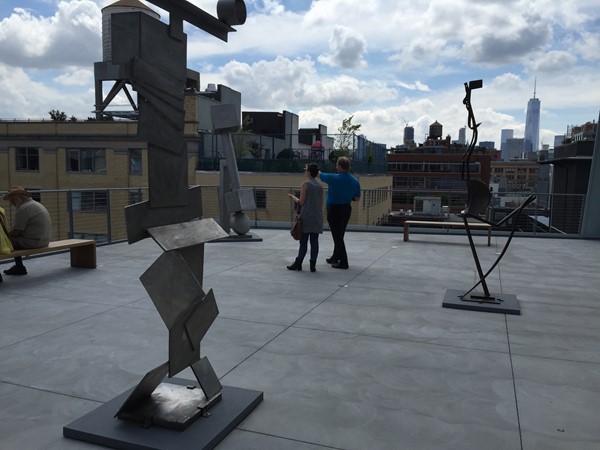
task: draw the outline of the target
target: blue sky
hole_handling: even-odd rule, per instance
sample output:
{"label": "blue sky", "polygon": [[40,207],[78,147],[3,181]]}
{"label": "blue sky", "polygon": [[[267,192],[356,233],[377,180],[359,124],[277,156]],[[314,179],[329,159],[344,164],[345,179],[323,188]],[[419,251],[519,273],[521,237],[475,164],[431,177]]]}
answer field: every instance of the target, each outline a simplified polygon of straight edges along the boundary
{"label": "blue sky", "polygon": [[[480,127],[480,140],[500,142],[500,129],[512,128],[516,137],[523,137],[527,101],[533,96],[535,79],[542,110],[540,143],[553,145],[555,135],[564,134],[568,126],[598,119],[600,107],[600,11],[595,0],[394,0],[246,0],[248,15],[246,23],[237,27],[226,43],[188,26],[188,66],[201,74],[202,89],[209,83],[222,83],[242,93],[242,109],[250,111],[290,111],[299,115],[301,128],[325,124],[333,134],[344,119],[352,115],[366,138],[392,146],[401,143],[405,122],[415,127],[415,139],[422,142],[432,121],[439,121],[454,140],[466,122],[463,82],[483,78],[484,88],[473,93],[472,101]],[[47,118],[49,109],[59,109],[83,119],[92,115],[94,99],[93,82],[93,63],[101,60],[101,9],[114,0],[1,0],[0,7],[0,119]],[[217,0],[191,0],[197,6],[215,16]],[[148,3],[166,22],[168,14]]]}

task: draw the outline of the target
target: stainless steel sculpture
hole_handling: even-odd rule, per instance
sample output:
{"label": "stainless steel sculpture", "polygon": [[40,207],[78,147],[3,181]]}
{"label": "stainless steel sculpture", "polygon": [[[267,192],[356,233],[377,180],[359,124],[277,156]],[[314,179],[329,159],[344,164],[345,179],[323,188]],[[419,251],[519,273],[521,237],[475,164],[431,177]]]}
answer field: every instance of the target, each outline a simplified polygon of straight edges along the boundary
{"label": "stainless steel sculpture", "polygon": [[[149,228],[148,232],[164,252],[140,278],[169,331],[169,360],[148,373],[117,412],[115,417],[136,421],[147,425],[154,424],[182,430],[221,398],[221,385],[207,358],[200,358],[200,342],[218,315],[218,308],[212,290],[205,294],[202,288],[204,243],[227,235],[212,219],[207,219]],[[191,366],[203,392],[189,390],[184,386],[161,382],[165,376],[172,377]]]}
{"label": "stainless steel sculpture", "polygon": [[240,125],[239,117],[234,105],[230,104],[214,105],[211,110],[214,131],[219,137],[226,159],[220,163],[220,189],[219,193],[220,209],[220,225],[228,234],[231,227],[234,232],[241,236],[247,234],[250,229],[250,223],[245,211],[256,209],[254,195],[252,189],[242,189],[231,134],[239,129]]}
{"label": "stainless steel sculpture", "polygon": [[[467,291],[447,290],[442,307],[512,314],[520,314],[520,309],[516,296],[509,294],[492,294],[489,290],[485,280],[496,267],[506,252],[515,232],[519,217],[524,208],[535,200],[535,195],[531,195],[517,208],[497,223],[490,222],[481,216],[487,209],[491,199],[491,193],[488,187],[482,181],[470,178],[470,160],[478,139],[478,128],[480,124],[476,122],[471,103],[471,90],[483,88],[483,80],[475,80],[464,84],[466,94],[463,101],[468,113],[468,126],[472,131],[472,136],[470,144],[461,159],[461,179],[466,182],[468,192],[467,207],[461,214],[463,220],[479,279],[477,283]],[[495,227],[499,227],[513,219],[513,225],[506,243],[495,262],[491,266],[487,272],[483,272],[472,236],[469,219],[487,223]],[[482,293],[473,291],[480,286],[484,289]]]}
{"label": "stainless steel sculpture", "polygon": [[[208,359],[201,356],[201,341],[219,314],[214,293],[203,289],[204,246],[206,242],[227,238],[228,234],[213,219],[202,219],[201,187],[188,188],[188,168],[187,151],[183,138],[184,117],[183,96],[186,79],[186,35],[182,32],[184,20],[224,40],[232,25],[245,23],[246,11],[243,0],[220,0],[217,5],[218,20],[183,0],[148,0],[170,13],[170,23],[166,25],[154,17],[137,11],[112,15],[112,62],[106,64],[119,80],[129,82],[138,93],[139,111],[138,136],[148,142],[149,174],[149,200],[125,208],[129,244],[151,236],[164,253],[139,277],[169,331],[168,360],[148,372],[136,387],[116,397],[63,428],[63,436],[115,448],[164,449],[213,448],[262,401],[262,392],[222,385]],[[234,127],[235,120],[227,113],[225,122],[215,118],[216,128],[225,134]],[[231,192],[242,209],[251,206],[239,187]],[[197,382],[172,377],[189,367]],[[110,95],[123,83],[117,82]]]}
{"label": "stainless steel sculpture", "polygon": [[[164,0],[149,0],[154,4],[168,11],[170,15],[168,25],[148,15],[136,12],[112,15],[112,64],[117,66],[122,78],[128,80],[139,97],[138,136],[148,143],[148,168],[149,200],[126,208],[127,233],[130,244],[150,236],[165,251],[140,278],[169,331],[169,360],[149,372],[133,391],[114,417],[183,429],[221,398],[221,385],[208,359],[200,357],[200,342],[219,313],[212,290],[207,293],[202,289],[203,275],[204,243],[226,237],[227,233],[212,219],[201,219],[202,207],[199,187],[189,189],[187,148],[184,139],[184,90],[186,79],[186,36],[182,29],[184,20],[226,41],[227,33],[235,30],[230,25],[244,24],[246,13],[244,1],[221,0],[217,5],[219,21],[186,1]],[[165,375],[172,377],[190,366],[201,388],[201,393],[178,385],[162,382]]]}

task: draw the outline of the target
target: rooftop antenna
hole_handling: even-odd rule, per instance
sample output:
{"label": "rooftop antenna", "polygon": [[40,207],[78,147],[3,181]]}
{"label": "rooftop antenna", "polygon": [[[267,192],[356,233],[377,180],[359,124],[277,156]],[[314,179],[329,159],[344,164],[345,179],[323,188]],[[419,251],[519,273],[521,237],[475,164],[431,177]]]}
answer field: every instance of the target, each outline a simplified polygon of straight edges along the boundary
{"label": "rooftop antenna", "polygon": [[536,89],[537,81],[537,77],[535,77],[534,80],[534,90],[533,97],[535,100],[536,96]]}

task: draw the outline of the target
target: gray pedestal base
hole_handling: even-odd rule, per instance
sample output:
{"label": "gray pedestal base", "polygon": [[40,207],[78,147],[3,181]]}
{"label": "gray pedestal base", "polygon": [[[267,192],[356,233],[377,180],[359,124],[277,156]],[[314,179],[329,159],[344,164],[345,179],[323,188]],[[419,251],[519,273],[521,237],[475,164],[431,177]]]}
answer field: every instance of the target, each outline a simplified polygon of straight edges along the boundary
{"label": "gray pedestal base", "polygon": [[[113,417],[130,394],[131,390],[125,392],[63,428],[63,436],[115,449],[158,449],[163,450],[212,449],[232,431],[263,399],[263,393],[259,391],[223,386],[221,401],[211,408],[207,417],[200,417],[184,431],[179,431],[153,426],[145,428],[138,424]],[[168,383],[184,385],[193,384],[191,381],[173,378]]]}
{"label": "gray pedestal base", "polygon": [[234,242],[247,242],[252,241],[257,242],[261,242],[263,239],[256,235],[249,233],[242,235],[238,235],[233,233],[227,237],[216,239],[209,242],[211,243]]}
{"label": "gray pedestal base", "polygon": [[492,303],[481,301],[471,300],[473,295],[484,295],[481,293],[471,293],[463,299],[461,297],[465,291],[448,289],[445,294],[442,306],[448,308],[488,312],[505,314],[520,315],[520,306],[516,296],[511,294],[490,294],[499,301],[497,303]]}

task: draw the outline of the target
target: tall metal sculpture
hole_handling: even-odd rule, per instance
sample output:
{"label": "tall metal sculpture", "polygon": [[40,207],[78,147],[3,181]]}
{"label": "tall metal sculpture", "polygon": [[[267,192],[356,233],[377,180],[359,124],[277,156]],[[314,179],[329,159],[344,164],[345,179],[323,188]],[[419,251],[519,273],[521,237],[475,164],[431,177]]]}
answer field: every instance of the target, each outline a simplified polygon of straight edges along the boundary
{"label": "tall metal sculpture", "polygon": [[[150,15],[136,12],[112,15],[112,63],[138,94],[139,102],[138,136],[148,142],[148,166],[149,200],[127,207],[125,212],[129,244],[151,236],[164,252],[140,278],[169,332],[168,361],[149,371],[113,414],[117,418],[140,423],[146,427],[153,425],[178,430],[185,430],[221,400],[223,388],[208,359],[200,356],[200,342],[219,313],[213,291],[203,291],[204,244],[228,235],[213,219],[202,219],[202,205],[199,187],[189,189],[187,151],[184,139],[184,92],[186,77],[186,35],[182,32],[184,20],[226,41],[228,32],[235,31],[230,25],[244,24],[246,17],[244,0],[220,0],[217,5],[218,20],[184,0],[148,0],[171,13],[168,26]],[[79,438],[102,444],[118,442],[121,448],[161,448],[155,441],[158,435],[130,432],[123,437],[123,428],[108,422],[114,435],[108,438],[65,428],[65,436]],[[227,407],[227,420],[218,420],[219,427],[230,430],[232,422],[239,421],[262,400],[262,393],[244,390],[252,395],[240,394],[230,402],[239,409]],[[200,389],[178,382],[162,382],[166,376],[173,377],[190,366]],[[192,448],[203,448],[199,440],[214,435],[206,446],[213,447],[216,439],[221,439],[227,434],[220,430],[197,431]],[[168,448],[185,448],[170,442]],[[98,420],[91,420],[93,427]]]}
{"label": "tall metal sculpture", "polygon": [[[471,103],[471,90],[483,88],[483,80],[475,80],[464,84],[466,94],[463,101],[468,113],[468,126],[472,131],[472,137],[469,145],[461,159],[461,178],[466,184],[468,195],[466,208],[461,213],[479,279],[477,283],[465,292],[454,290],[447,290],[442,307],[512,314],[520,314],[520,309],[516,296],[509,294],[492,294],[489,290],[485,280],[496,267],[506,252],[516,230],[519,217],[525,207],[532,203],[535,199],[535,194],[531,195],[516,209],[496,223],[491,222],[482,217],[489,205],[491,198],[491,193],[488,187],[480,180],[470,178],[470,161],[478,139],[478,128],[481,124],[476,122]],[[512,227],[508,239],[498,257],[488,270],[484,274],[472,236],[469,219],[487,223],[495,227],[499,227],[513,219]],[[483,289],[482,293],[473,291],[479,286]]]}
{"label": "tall metal sculpture", "polygon": [[220,188],[219,193],[220,215],[220,225],[228,234],[231,228],[239,237],[245,237],[250,229],[249,219],[245,211],[256,209],[254,194],[252,189],[242,189],[231,133],[239,130],[240,124],[238,115],[234,105],[230,104],[213,105],[211,112],[214,131],[219,138],[226,158],[220,162]]}

